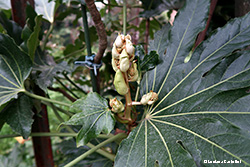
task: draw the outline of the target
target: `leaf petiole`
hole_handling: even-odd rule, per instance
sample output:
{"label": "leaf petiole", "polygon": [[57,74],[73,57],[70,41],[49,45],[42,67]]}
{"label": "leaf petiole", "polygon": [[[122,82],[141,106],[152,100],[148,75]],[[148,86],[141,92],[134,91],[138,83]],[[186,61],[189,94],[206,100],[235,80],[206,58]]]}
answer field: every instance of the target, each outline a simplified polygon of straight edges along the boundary
{"label": "leaf petiole", "polygon": [[26,90],[22,91],[27,95],[33,98],[47,102],[52,103],[53,103],[69,107],[72,105],[67,103],[66,103],[59,101],[58,101],[44,97],[31,93]]}
{"label": "leaf petiole", "polygon": [[[112,137],[97,145],[93,147],[89,150],[69,163],[64,166],[65,167],[70,167],[74,165],[85,158],[89,155],[93,153],[100,148],[118,139],[121,139],[126,137],[128,136],[124,133],[120,133]],[[110,155],[110,160],[111,158],[114,162],[114,155],[112,158]]]}

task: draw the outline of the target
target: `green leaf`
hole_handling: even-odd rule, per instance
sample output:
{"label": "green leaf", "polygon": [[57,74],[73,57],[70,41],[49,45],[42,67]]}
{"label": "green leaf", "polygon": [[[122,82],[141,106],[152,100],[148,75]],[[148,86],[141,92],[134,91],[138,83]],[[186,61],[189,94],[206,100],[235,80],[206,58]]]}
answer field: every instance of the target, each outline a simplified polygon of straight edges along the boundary
{"label": "green leaf", "polygon": [[32,106],[32,101],[29,96],[23,95],[17,99],[9,103],[6,107],[3,112],[0,113],[1,119],[5,120],[7,124],[9,124],[13,131],[14,131],[21,135],[25,138],[27,139],[29,136],[31,132],[31,126],[33,122],[33,115],[34,115],[32,110],[33,104]]}
{"label": "green leaf", "polygon": [[40,88],[46,92],[48,86],[52,86],[54,77],[63,72],[64,71],[72,72],[71,71],[71,70],[67,63],[63,61],[57,64],[56,64],[52,56],[47,55],[39,49],[40,50],[37,50],[34,62],[34,65],[33,70],[39,73],[35,77],[36,82]]}
{"label": "green leaf", "polygon": [[74,111],[75,112],[79,112],[73,116],[66,122],[64,122],[64,124],[69,125],[81,125],[82,127],[80,131],[78,133],[76,141],[77,141],[77,146],[85,145],[87,143],[92,139],[96,137],[102,132],[106,134],[110,133],[112,129],[113,130],[115,122],[113,116],[106,100],[96,93],[89,93],[87,96],[74,102],[70,109]]}
{"label": "green leaf", "polygon": [[[60,151],[66,159],[63,162],[60,166],[64,166],[70,162],[75,159],[89,150],[90,149],[85,146],[80,147],[76,147],[76,143],[74,139],[70,139],[72,140],[64,140],[56,145]],[[83,167],[91,165],[93,167],[112,167],[113,162],[97,153],[93,153],[81,161],[74,165],[74,167]],[[96,145],[99,144],[98,142]]]}
{"label": "green leaf", "polygon": [[142,61],[140,65],[141,69],[141,71],[148,71],[154,69],[152,68],[156,68],[154,67],[159,64],[159,55],[155,52],[157,51],[151,51],[150,54],[145,56]]}
{"label": "green leaf", "polygon": [[225,166],[225,164],[206,164],[204,160],[217,161],[237,160],[240,164],[233,164],[230,166],[250,166],[250,136],[249,129],[250,109],[249,105],[250,95],[250,51],[234,52],[238,50],[250,45],[250,13],[243,17],[232,20],[225,26],[219,29],[209,38],[196,48],[190,60],[184,64],[185,57],[190,53],[198,33],[204,28],[206,22],[209,5],[209,0],[199,0],[193,1],[189,0],[184,8],[180,10],[171,30],[164,28],[157,33],[155,39],[150,47],[156,50],[163,62],[155,68],[145,74],[141,84],[142,88],[141,93],[144,94],[152,90],[159,94],[159,100],[154,104],[145,108],[145,117],[135,130],[130,133],[129,137],[122,142],[115,160],[115,166],[152,166],[156,165],[163,166],[199,166]]}
{"label": "green leaf", "polygon": [[24,82],[25,80],[29,75],[31,71],[32,64],[30,58],[15,44],[14,40],[7,35],[1,34],[0,35],[0,106],[14,98],[17,98],[17,94],[20,92],[24,91]]}
{"label": "green leaf", "polygon": [[0,24],[2,24],[3,28],[6,30],[8,35],[14,39],[18,46],[19,45],[22,43],[21,35],[22,33],[22,27],[20,26],[15,22],[11,20],[10,21],[2,10],[0,13]]}
{"label": "green leaf", "polygon": [[144,10],[140,15],[141,17],[145,17],[147,18],[155,16],[161,14],[163,11],[173,9],[178,9],[182,7],[185,2],[185,0],[153,0],[155,1],[149,0],[139,0],[142,2]]}
{"label": "green leaf", "polygon": [[40,15],[38,16],[36,16],[35,20],[36,26],[35,24],[34,30],[30,36],[27,42],[28,52],[29,56],[30,56],[32,61],[34,61],[35,53],[36,49],[39,44],[39,35],[41,28],[42,16]]}
{"label": "green leaf", "polygon": [[55,22],[54,21],[54,16],[56,3],[54,1],[44,0],[36,0],[35,3],[35,9],[38,15],[43,15],[43,18],[47,20],[51,23]]}

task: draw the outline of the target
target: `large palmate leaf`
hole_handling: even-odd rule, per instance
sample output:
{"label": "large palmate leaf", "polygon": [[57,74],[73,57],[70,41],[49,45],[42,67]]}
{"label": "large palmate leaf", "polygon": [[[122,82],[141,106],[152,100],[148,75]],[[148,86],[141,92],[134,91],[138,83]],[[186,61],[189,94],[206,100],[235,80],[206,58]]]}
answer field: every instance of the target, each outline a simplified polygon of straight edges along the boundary
{"label": "large palmate leaf", "polygon": [[[189,0],[183,9],[181,9],[172,28],[167,26],[157,33],[154,41],[151,45],[151,50],[156,50],[163,62],[153,70],[146,73],[142,81],[143,87],[141,93],[144,94],[152,90],[158,93],[159,99],[154,105],[145,107],[147,113],[145,117],[135,130],[131,132],[128,138],[122,142],[115,160],[115,166],[181,166],[250,166],[250,126],[249,122],[250,118],[250,108],[248,104],[250,99],[250,51],[236,52],[232,54],[235,50],[243,48],[250,45],[250,14],[243,17],[232,20],[224,27],[219,29],[196,49],[188,63],[184,63],[185,57],[189,55],[197,35],[204,27],[208,10],[209,0]],[[231,160],[239,164],[223,164]],[[218,164],[207,164],[206,161],[216,161]]]}
{"label": "large palmate leaf", "polygon": [[13,98],[17,98],[17,94],[22,91],[24,91],[24,83],[25,79],[29,76],[31,69],[32,66],[31,61],[28,55],[21,51],[19,47],[15,44],[14,40],[7,35],[1,34],[0,35],[0,105],[1,105],[7,102]]}
{"label": "large palmate leaf", "polygon": [[92,139],[96,137],[102,132],[106,134],[110,133],[111,131],[114,127],[115,122],[112,114],[110,109],[109,108],[107,100],[103,98],[99,95],[96,93],[89,93],[87,96],[74,102],[72,106],[71,105],[71,110],[78,112],[78,113],[73,116],[72,116],[70,120],[64,123],[64,124],[69,125],[81,125],[82,127],[80,131],[78,133],[76,140],[78,146],[84,145],[90,141]]}
{"label": "large palmate leaf", "polygon": [[25,138],[27,139],[31,132],[31,126],[34,120],[33,121],[33,116],[34,114],[32,110],[33,104],[32,105],[32,101],[29,96],[23,95],[19,97],[19,98],[12,101],[8,104],[0,114],[1,119],[5,121],[8,125],[9,124],[13,131],[14,131],[21,135]]}

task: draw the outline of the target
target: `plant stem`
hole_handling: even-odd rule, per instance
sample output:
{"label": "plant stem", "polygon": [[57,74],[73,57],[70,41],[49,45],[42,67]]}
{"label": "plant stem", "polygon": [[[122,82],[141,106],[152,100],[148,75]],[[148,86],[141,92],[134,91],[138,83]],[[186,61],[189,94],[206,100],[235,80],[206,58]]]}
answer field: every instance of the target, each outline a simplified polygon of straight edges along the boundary
{"label": "plant stem", "polygon": [[48,31],[47,31],[43,44],[41,49],[43,50],[41,51],[44,51],[47,43],[48,41],[49,36],[53,30],[54,27],[52,22],[51,24]]}
{"label": "plant stem", "polygon": [[64,166],[65,167],[70,167],[74,165],[85,158],[89,155],[93,153],[100,148],[116,140],[121,138],[125,138],[127,135],[124,133],[120,133],[112,137],[97,145],[92,148],[83,154],[72,161]]}
{"label": "plant stem", "polygon": [[55,78],[57,81],[58,82],[67,90],[76,98],[79,99],[79,97],[73,92],[63,83],[61,82],[59,78],[55,77]]}
{"label": "plant stem", "polygon": [[[51,104],[51,106],[55,115],[60,122],[60,123],[65,122],[58,112],[55,106],[53,105],[55,104]],[[70,132],[73,133],[75,132],[70,126],[66,125],[63,126]]]}
{"label": "plant stem", "polygon": [[131,115],[132,105],[131,107],[132,102],[130,90],[129,85],[127,74],[127,72],[126,72],[122,74],[124,75],[123,76],[125,80],[126,84],[128,88],[128,92],[125,96],[126,102],[124,115],[125,117],[125,119],[130,120],[131,120]]}
{"label": "plant stem", "polygon": [[126,28],[127,24],[126,26],[127,22],[127,5],[126,0],[123,0],[123,34],[126,35]]}
{"label": "plant stem", "polygon": [[[100,154],[101,155],[102,155],[107,158],[111,160],[112,161],[114,161],[115,157],[115,155],[107,152],[101,149],[99,149],[95,151]],[[92,149],[95,148],[95,145],[91,144],[92,143],[88,143],[85,145]]]}
{"label": "plant stem", "polygon": [[[48,132],[42,132],[40,133],[31,133],[30,136],[33,137],[76,137],[77,135],[77,133],[64,133]],[[16,134],[11,134],[9,135],[2,135],[1,134],[0,139],[9,138],[18,137],[22,135]],[[97,138],[108,139],[114,136],[115,135],[111,134],[107,135],[101,134],[97,136]]]}
{"label": "plant stem", "polygon": [[84,93],[85,94],[86,94],[88,93],[83,90],[77,85],[68,77],[66,73],[63,73],[63,74],[65,78],[66,79],[74,86],[80,91]]}
{"label": "plant stem", "polygon": [[[63,109],[56,106],[55,106],[58,111],[60,111],[60,112],[65,114],[69,116],[70,117],[74,115],[74,114],[66,110],[63,110]],[[42,103],[52,108],[52,103],[47,103],[49,102],[42,101]]]}
{"label": "plant stem", "polygon": [[135,102],[137,102],[139,94],[140,86],[140,79],[137,81],[138,85],[137,83],[137,88],[135,98]]}
{"label": "plant stem", "polygon": [[24,93],[29,96],[33,98],[41,100],[46,102],[53,103],[69,107],[72,105],[67,103],[66,103],[59,101],[58,101],[44,97],[31,93],[25,90],[24,89]]}
{"label": "plant stem", "polygon": [[70,95],[63,89],[62,88],[58,88],[48,87],[48,89],[54,91],[62,93],[62,94],[66,97],[72,102],[76,101],[76,99]]}

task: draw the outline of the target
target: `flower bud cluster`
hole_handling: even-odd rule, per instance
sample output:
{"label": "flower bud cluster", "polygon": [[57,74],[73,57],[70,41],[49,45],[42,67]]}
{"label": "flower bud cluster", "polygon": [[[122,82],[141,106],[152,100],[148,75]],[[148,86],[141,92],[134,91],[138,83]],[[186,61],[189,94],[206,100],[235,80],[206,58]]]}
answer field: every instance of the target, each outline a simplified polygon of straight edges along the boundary
{"label": "flower bud cluster", "polygon": [[132,82],[137,80],[138,78],[138,72],[136,63],[133,60],[135,56],[134,54],[135,50],[135,49],[131,41],[131,36],[129,35],[124,36],[123,34],[119,34],[116,39],[113,45],[112,52],[112,66],[115,72],[119,71],[124,73],[127,72],[128,80],[128,81]]}
{"label": "flower bud cluster", "polygon": [[116,98],[112,99],[111,99],[109,103],[112,109],[111,110],[115,113],[120,113],[124,111],[124,107],[123,103]]}
{"label": "flower bud cluster", "polygon": [[150,91],[150,92],[142,96],[141,101],[140,100],[141,104],[146,105],[146,104],[151,105],[158,100],[158,94],[152,91]]}

